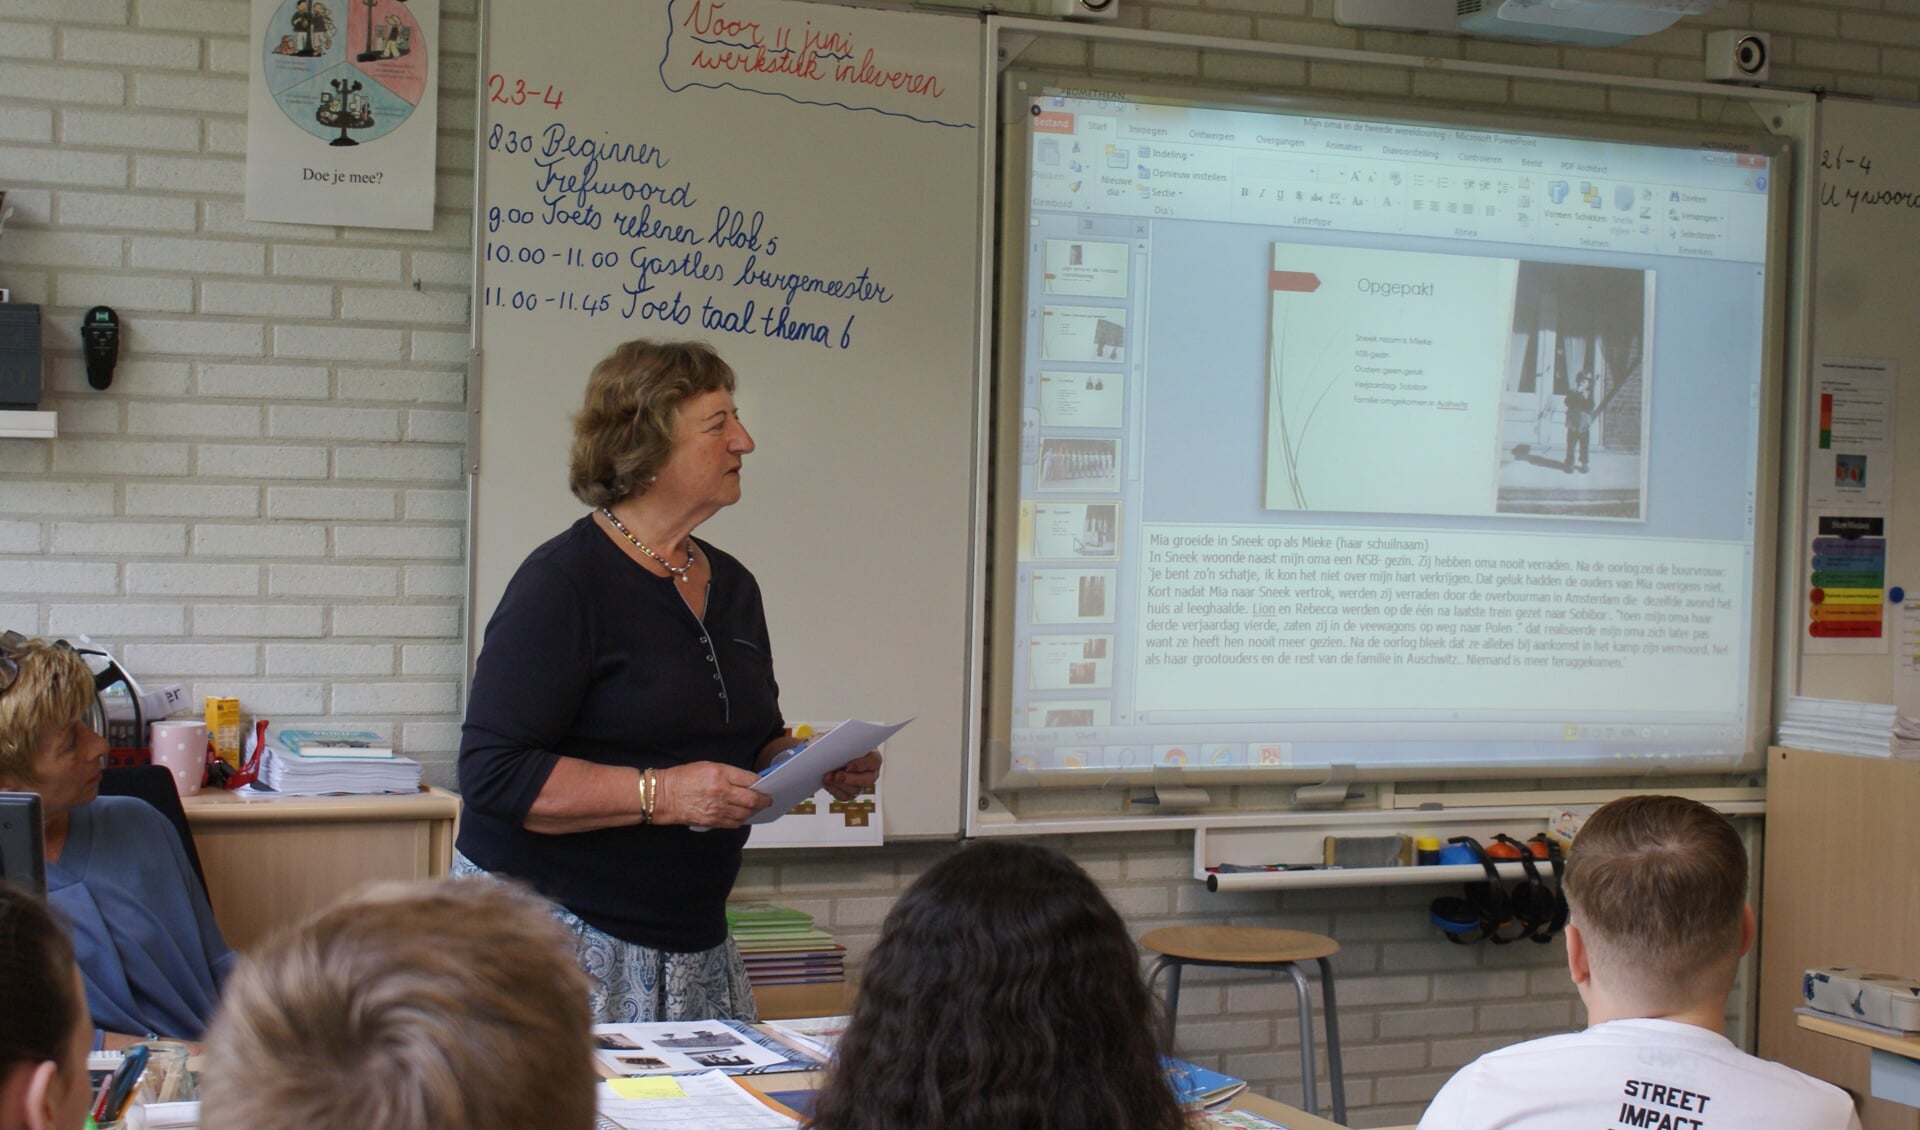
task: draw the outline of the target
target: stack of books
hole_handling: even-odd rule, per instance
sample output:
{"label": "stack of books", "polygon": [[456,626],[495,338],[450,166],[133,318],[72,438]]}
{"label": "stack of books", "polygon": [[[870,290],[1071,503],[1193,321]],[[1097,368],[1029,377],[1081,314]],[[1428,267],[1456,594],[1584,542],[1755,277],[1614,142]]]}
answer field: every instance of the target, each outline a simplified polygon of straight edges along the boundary
{"label": "stack of books", "polygon": [[1920,759],[1920,720],[1900,712],[1892,705],[1796,696],[1789,699],[1782,715],[1777,736],[1780,745],[1801,749],[1882,758]]}
{"label": "stack of books", "polygon": [[260,767],[259,786],[287,796],[417,792],[421,781],[421,766],[414,760],[396,756],[390,744],[378,735],[364,731],[287,729],[269,734]]}
{"label": "stack of books", "polygon": [[816,929],[811,915],[767,902],[729,902],[727,912],[729,929],[741,953],[750,981],[755,986],[837,983],[845,980],[845,947],[837,943],[830,934]]}

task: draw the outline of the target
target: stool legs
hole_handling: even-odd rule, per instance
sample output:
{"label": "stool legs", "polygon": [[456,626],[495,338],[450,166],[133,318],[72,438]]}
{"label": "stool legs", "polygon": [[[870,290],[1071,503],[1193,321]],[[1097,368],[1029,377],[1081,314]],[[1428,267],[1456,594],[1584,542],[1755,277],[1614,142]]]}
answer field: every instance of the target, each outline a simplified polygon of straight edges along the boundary
{"label": "stool legs", "polygon": [[1288,962],[1281,966],[1294,983],[1297,997],[1297,1015],[1300,1031],[1300,1046],[1303,1076],[1302,1080],[1304,1108],[1310,1114],[1318,1114],[1316,1070],[1314,1059],[1314,1041],[1312,1021],[1312,1007],[1310,989],[1304,974],[1296,963]]}
{"label": "stool legs", "polygon": [[1339,1038],[1333,971],[1328,957],[1317,958],[1321,976],[1327,1045],[1327,1058],[1335,1122],[1345,1125],[1347,1119],[1340,1037]]}
{"label": "stool legs", "polygon": [[1172,1055],[1173,1051],[1182,967],[1182,963],[1166,956],[1160,956],[1149,971],[1146,980],[1149,994],[1163,969],[1168,972],[1168,988],[1166,996],[1165,1035],[1164,1044],[1165,1054]]}
{"label": "stool legs", "polygon": [[[1333,972],[1329,959],[1318,958],[1324,1006],[1328,1065],[1334,1121],[1343,1125],[1346,1121],[1346,1101]],[[1293,962],[1286,962],[1279,966],[1292,980],[1296,991],[1302,1062],[1304,1110],[1318,1114],[1317,1073],[1315,1064],[1311,992],[1305,973]],[[1182,969],[1187,962],[1163,955],[1157,958],[1147,973],[1146,982],[1150,994],[1163,970],[1167,975],[1165,1034],[1165,1054],[1173,1054]],[[1266,965],[1235,965],[1231,963],[1202,963],[1245,969],[1272,969]]]}

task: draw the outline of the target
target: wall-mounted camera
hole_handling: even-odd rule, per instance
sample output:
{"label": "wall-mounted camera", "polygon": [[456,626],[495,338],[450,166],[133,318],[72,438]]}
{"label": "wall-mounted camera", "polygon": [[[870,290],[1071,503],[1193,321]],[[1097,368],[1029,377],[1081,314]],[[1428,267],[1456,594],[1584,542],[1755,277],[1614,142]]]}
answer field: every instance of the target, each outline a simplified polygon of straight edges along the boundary
{"label": "wall-mounted camera", "polygon": [[1120,0],[1042,0],[1040,8],[1045,14],[1074,20],[1093,21],[1109,21],[1117,18]]}
{"label": "wall-mounted camera", "polygon": [[1706,39],[1705,62],[1705,78],[1710,81],[1760,84],[1766,82],[1769,74],[1771,53],[1768,32],[1728,29],[1709,33]]}

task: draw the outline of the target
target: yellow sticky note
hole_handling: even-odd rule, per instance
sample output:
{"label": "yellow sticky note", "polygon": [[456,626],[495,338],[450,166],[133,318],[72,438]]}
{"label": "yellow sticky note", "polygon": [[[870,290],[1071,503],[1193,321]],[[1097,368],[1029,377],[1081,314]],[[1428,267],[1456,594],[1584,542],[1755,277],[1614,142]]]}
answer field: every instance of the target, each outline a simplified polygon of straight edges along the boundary
{"label": "yellow sticky note", "polygon": [[610,1079],[608,1083],[619,1097],[626,1099],[671,1099],[688,1097],[676,1079],[669,1076],[643,1076],[638,1077]]}

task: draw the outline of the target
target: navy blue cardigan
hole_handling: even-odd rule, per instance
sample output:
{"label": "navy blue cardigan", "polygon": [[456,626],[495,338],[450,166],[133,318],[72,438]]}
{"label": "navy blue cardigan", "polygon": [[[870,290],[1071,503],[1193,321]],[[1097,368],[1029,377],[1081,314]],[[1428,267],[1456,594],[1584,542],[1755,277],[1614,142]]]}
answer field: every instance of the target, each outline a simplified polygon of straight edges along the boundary
{"label": "navy blue cardigan", "polygon": [[649,573],[615,545],[588,515],[532,553],[517,571],[489,623],[476,667],[457,767],[464,805],[458,842],[460,853],[490,872],[520,878],[607,934],[654,949],[690,953],[720,944],[726,936],[724,904],[738,870],[746,829],[695,832],[686,827],[636,825],[559,835],[529,832],[522,824],[559,756],[643,769],[710,760],[751,769],[759,751],[783,730],[761,595],[753,576],[733,557],[700,541],[713,569],[703,623],[677,593],[678,582]]}

